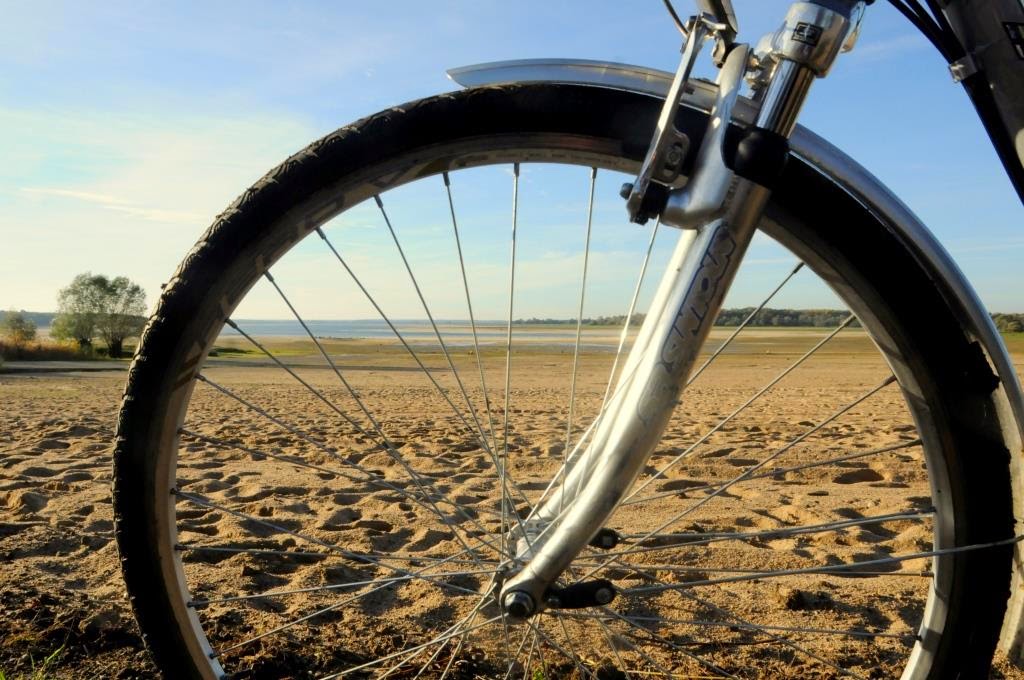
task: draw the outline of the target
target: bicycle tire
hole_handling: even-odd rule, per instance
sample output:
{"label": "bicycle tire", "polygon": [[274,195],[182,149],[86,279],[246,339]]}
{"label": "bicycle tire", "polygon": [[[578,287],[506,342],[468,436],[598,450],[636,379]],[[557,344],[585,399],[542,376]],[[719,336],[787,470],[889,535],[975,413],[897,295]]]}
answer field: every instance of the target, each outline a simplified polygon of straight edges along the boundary
{"label": "bicycle tire", "polygon": [[[322,208],[334,213],[406,181],[456,168],[474,154],[496,160],[566,159],[629,171],[642,159],[661,103],[657,99],[613,90],[569,85],[533,84],[482,88],[418,101],[377,114],[320,139],[282,163],[243,194],[214,223],[191,250],[165,288],[130,369],[118,423],[115,455],[114,506],[122,567],[134,611],[147,644],[166,677],[213,677],[215,666],[206,662],[210,643],[195,636],[196,612],[188,607],[181,562],[175,558],[174,497],[178,428],[204,360],[234,306],[271,264],[320,224]],[[854,200],[819,173],[799,163],[790,163],[768,210],[765,229],[808,262],[838,290],[851,292],[857,302],[854,311],[890,356],[901,357],[900,384],[921,402],[912,407],[930,416],[931,437],[946,470],[930,470],[952,515],[944,545],[967,546],[1008,540],[1013,534],[1008,454],[999,435],[991,395],[997,383],[978,346],[969,339],[932,280],[885,224],[868,219]],[[928,660],[908,677],[980,677],[990,663],[1008,597],[1011,549],[1004,546],[945,557],[942,592],[928,607],[945,607],[941,636],[924,634],[913,655]],[[676,124],[697,140],[707,115],[685,109]],[[254,677],[271,676],[287,667],[268,665],[243,672]],[[814,223],[828,215],[826,229]]]}

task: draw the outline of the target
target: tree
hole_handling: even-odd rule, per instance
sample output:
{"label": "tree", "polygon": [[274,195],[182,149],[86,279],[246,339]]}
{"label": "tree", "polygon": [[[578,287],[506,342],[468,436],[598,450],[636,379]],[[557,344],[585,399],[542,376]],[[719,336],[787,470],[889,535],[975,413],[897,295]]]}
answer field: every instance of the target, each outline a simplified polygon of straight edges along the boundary
{"label": "tree", "polygon": [[87,272],[76,276],[69,286],[61,290],[58,296],[58,314],[53,323],[54,336],[76,340],[82,349],[89,349],[97,336],[107,345],[108,356],[121,357],[124,339],[138,334],[144,325],[145,295],[142,288],[125,277],[109,278]]}
{"label": "tree", "polygon": [[11,344],[17,349],[21,347],[35,339],[37,328],[35,322],[28,318],[24,313],[10,309],[5,315],[0,325],[0,329]]}
{"label": "tree", "polygon": [[996,326],[999,331],[1007,333],[1015,333],[1024,332],[1024,314],[1013,314],[993,313],[992,317]]}
{"label": "tree", "polygon": [[75,277],[69,286],[59,291],[58,298],[58,312],[51,325],[51,334],[56,338],[76,341],[81,351],[91,351],[93,339],[96,335],[97,318],[102,306],[101,293],[104,288],[104,277],[95,277],[88,272]]}

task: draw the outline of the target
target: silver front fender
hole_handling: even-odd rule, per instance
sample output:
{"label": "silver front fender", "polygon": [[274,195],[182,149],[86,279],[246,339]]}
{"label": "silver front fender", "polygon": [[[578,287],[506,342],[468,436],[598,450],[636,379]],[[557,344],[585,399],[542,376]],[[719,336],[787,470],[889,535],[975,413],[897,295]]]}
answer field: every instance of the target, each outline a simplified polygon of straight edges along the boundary
{"label": "silver front fender", "polygon": [[[926,226],[881,182],[850,157],[822,138],[799,125],[790,141],[792,154],[833,181],[900,237],[917,261],[929,272],[968,334],[982,346],[989,362],[1000,383],[994,396],[1005,443],[1010,452],[1017,534],[1024,533],[1024,394],[1007,351],[987,311],[955,262]],[[671,84],[672,74],[640,66],[585,60],[543,59],[496,62],[452,69],[447,73],[454,82],[466,87],[528,82],[548,82],[582,84],[622,90],[664,98]],[[1024,663],[1024,549],[1017,543],[1011,596],[1003,626],[1000,647],[1014,663]],[[685,104],[708,111],[717,96],[714,83],[690,80],[693,90],[683,97]],[[734,118],[745,123],[753,120],[755,109],[750,100],[740,99],[734,110]]]}

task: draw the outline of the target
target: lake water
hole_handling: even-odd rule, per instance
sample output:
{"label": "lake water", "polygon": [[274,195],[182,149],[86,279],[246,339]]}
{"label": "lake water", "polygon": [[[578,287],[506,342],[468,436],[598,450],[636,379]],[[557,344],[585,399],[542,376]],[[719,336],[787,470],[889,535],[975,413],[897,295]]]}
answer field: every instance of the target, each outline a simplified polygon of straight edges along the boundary
{"label": "lake water", "polygon": [[[325,338],[368,339],[395,339],[394,331],[382,320],[311,320],[305,322],[314,336]],[[306,330],[295,320],[235,320],[238,327],[250,336],[271,337],[306,336]],[[513,325],[514,340],[558,342],[573,341],[575,337],[575,326],[570,324],[559,324],[548,327],[533,325]],[[472,328],[466,320],[439,320],[437,324],[446,344],[461,345],[471,345],[473,341]],[[437,340],[430,322],[421,320],[398,320],[393,322],[403,338],[411,342],[427,342]],[[477,321],[477,340],[484,345],[502,344],[506,340],[507,326],[501,321]],[[617,340],[619,330],[606,327],[591,327],[583,326],[583,337],[592,341],[600,338],[602,342],[608,339]],[[222,337],[239,336],[237,332],[226,325],[221,333]]]}

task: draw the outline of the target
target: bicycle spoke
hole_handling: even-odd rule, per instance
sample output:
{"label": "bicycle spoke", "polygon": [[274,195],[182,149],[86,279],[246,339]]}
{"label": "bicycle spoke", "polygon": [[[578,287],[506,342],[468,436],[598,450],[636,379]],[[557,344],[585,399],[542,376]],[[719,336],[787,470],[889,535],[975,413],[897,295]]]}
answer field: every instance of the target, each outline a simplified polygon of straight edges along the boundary
{"label": "bicycle spoke", "polygon": [[301,384],[320,401],[354,427],[356,431],[365,436],[370,437],[369,433],[331,400],[301,377],[293,370],[282,362],[253,337],[235,323],[232,319],[228,318],[224,323],[241,335],[275,363],[279,367],[284,370]]}
{"label": "bicycle spoke", "polygon": [[[277,418],[231,391],[200,374],[196,379],[210,386],[306,442],[312,445],[346,466],[361,471],[367,478],[367,483],[372,479],[374,484],[386,488],[399,494],[434,514],[462,540],[455,528],[439,510],[426,492],[426,487],[422,482],[417,485],[423,498],[397,486],[384,481],[358,464],[346,459],[322,442],[311,437],[294,427]],[[475,524],[483,534],[487,534],[486,529],[459,504],[448,501],[469,522]],[[407,466],[403,466],[414,482],[418,476]],[[279,456],[257,450],[256,455],[274,458]],[[225,442],[233,448],[241,447]],[[338,472],[325,469],[333,474]],[[244,448],[249,452],[248,447]]]}
{"label": "bicycle spoke", "polygon": [[[719,673],[720,677],[734,678],[738,677],[722,669],[716,665],[697,655],[690,652],[681,646],[655,633],[613,610],[604,607],[603,610],[632,627],[645,633],[652,639],[658,643],[683,654],[683,655],[709,670]],[[667,677],[673,677],[667,672],[662,669],[659,670]],[[650,657],[645,653],[641,652],[644,657],[650,660]]]}
{"label": "bicycle spoke", "polygon": [[[732,677],[784,670],[831,677],[884,675],[917,658],[953,618],[932,603],[957,553],[988,548],[1001,559],[1016,538],[955,547],[950,537],[950,502],[931,498],[933,488],[960,494],[962,479],[943,475],[943,465],[957,462],[927,379],[938,378],[905,354],[903,327],[879,328],[879,304],[856,285],[864,271],[828,258],[775,221],[765,231],[797,256],[756,272],[743,271],[734,297],[752,306],[723,315],[686,379],[686,408],[665,421],[656,452],[601,525],[613,545],[585,545],[551,585],[567,589],[597,577],[609,580],[618,597],[610,607],[545,608],[524,622],[507,618],[499,601],[502,587],[537,554],[526,541],[545,544],[576,501],[572,495],[613,459],[594,439],[638,380],[660,343],[638,324],[670,248],[660,224],[612,231],[596,179],[607,180],[602,147],[533,154],[494,152],[439,158],[363,185],[301,218],[310,237],[290,260],[281,256],[302,234],[285,235],[238,287],[268,281],[242,300],[228,294],[206,372],[199,349],[173,366],[180,412],[156,423],[173,496],[165,501],[172,540],[163,549],[195,631],[182,630],[213,655],[195,662],[233,677],[274,658],[311,677],[443,680],[472,675],[510,679]],[[828,318],[832,328],[804,331],[754,328],[795,321],[770,318],[782,298],[815,299],[822,283],[863,316],[864,334],[849,310]],[[531,240],[533,190],[577,185],[577,227],[563,225],[570,206],[540,216],[541,241]],[[329,319],[335,300],[309,298],[309,286],[327,279],[357,303],[343,311],[370,319]],[[614,294],[631,295],[622,322],[584,332],[583,318],[615,314]],[[533,329],[516,320],[549,316],[548,309],[574,310],[574,324]],[[579,169],[545,175],[541,166],[565,157]],[[267,308],[288,319],[257,322]],[[409,198],[424,201],[421,213],[407,210]],[[310,254],[326,265],[326,273],[313,271]],[[474,182],[493,192],[473,197]],[[510,165],[511,224],[506,209]],[[298,332],[298,342],[273,338]]]}
{"label": "bicycle spoke", "polygon": [[[188,606],[197,607],[211,604],[279,597],[307,593],[343,590],[341,589],[362,587],[368,585],[382,584],[392,585],[413,580],[418,577],[412,576],[403,576],[350,582],[341,584],[333,584],[292,589],[265,591],[258,593],[227,597],[194,599],[188,602]],[[438,577],[449,578],[459,576],[484,575],[491,575],[497,573],[498,569],[448,572],[430,575]],[[442,582],[430,581],[440,586]]]}
{"label": "bicycle spoke", "polygon": [[[514,308],[515,275],[516,255],[516,244],[518,213],[518,193],[520,166],[515,162],[513,169],[512,219],[509,276],[508,318],[506,341],[506,356],[504,386],[503,423],[503,448],[499,465],[499,472],[502,482],[501,506],[503,515],[502,524],[502,533],[503,541],[508,526],[507,519],[503,516],[507,511],[507,495],[504,483],[509,454],[508,443],[512,353],[512,329]],[[506,548],[503,542],[503,550],[511,553],[511,547]]]}
{"label": "bicycle spoke", "polygon": [[475,425],[475,430],[481,439],[485,440],[486,436],[461,378],[455,366],[447,346],[431,312],[401,245],[385,209],[381,198],[378,194],[374,198],[400,256],[407,273],[419,299],[444,356]]}
{"label": "bicycle spoke", "polygon": [[[503,487],[510,485],[520,498],[529,506],[530,502],[528,498],[516,484],[503,473],[503,465],[499,459],[499,455],[488,443],[461,381],[456,377],[476,425],[475,429],[471,426],[460,409],[455,404],[448,394],[431,374],[418,355],[353,271],[326,235],[321,229],[317,229],[318,234],[382,319],[451,409],[454,414],[467,430],[471,432],[480,444],[482,450],[489,455],[495,468],[499,483]],[[430,317],[435,332],[440,339],[439,331]],[[383,206],[377,196],[378,204],[383,214]]]}
{"label": "bicycle spoke", "polygon": [[452,193],[449,172],[443,172],[443,179],[448,200],[460,270],[472,335],[474,350],[479,376],[485,411],[487,415],[489,431],[491,436],[492,450],[497,450],[497,439],[495,431],[488,390],[486,383],[478,337],[476,319],[474,314],[457,221]]}
{"label": "bicycle spoke", "polygon": [[[263,274],[274,288],[313,341],[323,356],[371,424],[373,429],[380,438],[381,442],[389,456],[404,469],[413,481],[422,491],[426,495],[422,488],[424,483],[421,476],[414,471],[397,451],[385,435],[378,421],[372,415],[362,400],[344,377],[323,347],[268,271]],[[480,440],[486,451],[486,444],[483,440],[482,430]],[[470,429],[468,423],[462,418],[463,423]],[[441,512],[435,509],[435,513],[442,517]],[[505,485],[506,481],[501,479],[501,485]],[[432,503],[427,495],[428,505]],[[378,196],[378,205],[382,205]],[[462,541],[461,535],[455,534]]]}
{"label": "bicycle spoke", "polygon": [[627,501],[655,481],[663,476],[665,472],[687,456],[694,450],[750,406],[773,387],[816,353],[831,340],[856,319],[851,314],[841,323],[804,354],[743,403],[717,424],[707,433],[661,468],[657,472],[627,495],[623,501]]}
{"label": "bicycle spoke", "polygon": [[820,565],[812,567],[766,571],[721,578],[697,580],[679,584],[665,584],[657,586],[637,587],[622,590],[626,594],[636,594],[662,592],[668,590],[680,590],[696,587],[738,582],[803,574],[840,572],[865,566],[878,566],[892,564],[898,564],[903,562],[1011,545],[1024,541],[1024,535],[998,541],[912,553],[850,563]]}
{"label": "bicycle spoke", "polygon": [[[243,520],[254,523],[277,532],[286,534],[328,549],[346,558],[358,563],[382,567],[406,576],[413,575],[418,575],[429,569],[444,563],[444,559],[436,564],[423,567],[417,571],[411,572],[401,567],[387,564],[383,559],[372,557],[364,553],[359,553],[343,549],[331,544],[286,528],[280,525],[246,514],[222,504],[200,496],[174,489],[172,494],[196,505],[212,508],[226,513]],[[453,558],[466,554],[476,555],[473,551],[467,548],[453,556]],[[474,591],[454,586],[452,587],[474,595]],[[418,576],[424,580],[430,580],[429,578]]]}
{"label": "bicycle spoke", "polygon": [[[776,451],[767,458],[750,467],[732,479],[715,488],[712,492],[660,524],[637,541],[641,543],[659,534],[665,529],[679,521],[705,505],[713,499],[721,496],[726,490],[764,467],[781,456],[808,437],[889,385],[895,383],[895,376],[890,376],[884,380],[877,386],[842,407],[825,419],[807,430]],[[601,567],[593,568],[587,573],[588,577],[599,571]]]}
{"label": "bicycle spoke", "polygon": [[[776,635],[769,631],[763,631],[775,642],[788,647],[830,668],[840,675],[849,677],[858,678],[862,677],[848,669],[838,665],[809,650],[803,645],[792,640],[788,637]],[[756,625],[707,599],[687,591],[681,591],[683,596],[713,610],[723,616],[743,625]]]}
{"label": "bicycle spoke", "polygon": [[[429,649],[431,644],[436,644],[437,648],[434,652],[421,666],[420,670],[415,677],[419,677],[437,657],[455,636],[447,636],[453,631],[457,634],[459,642],[459,649],[467,637],[479,611],[487,601],[488,597],[486,591],[479,599],[470,612],[457,622],[446,630],[441,632],[438,637],[420,648],[409,650],[405,657],[400,659],[388,669],[378,676],[379,680],[383,680],[417,658]],[[453,661],[457,652],[453,652],[451,661]]]}
{"label": "bicycle spoke", "polygon": [[720,495],[737,483],[755,473],[783,455],[805,439],[876,394],[883,389],[895,382],[895,376],[889,376],[878,385],[848,404],[843,406],[825,419],[805,431],[765,459],[748,468],[732,479],[719,486],[711,493],[662,524],[647,536],[659,533],[667,527],[677,522]]}
{"label": "bicycle spoke", "polygon": [[[388,564],[381,560],[371,559],[364,555],[347,551],[309,536],[304,535],[281,526],[237,511],[215,502],[175,489],[173,494],[194,504],[216,509],[234,516],[318,545],[338,553],[356,562],[385,568],[407,577],[416,579],[473,596],[480,596],[477,592],[437,580],[445,574],[434,575],[425,573],[428,569],[437,567],[443,562],[411,571]],[[382,583],[369,590],[287,622],[269,630],[213,652],[213,659],[229,652],[270,636],[275,635],[327,613],[337,610],[392,585],[392,580],[387,579]],[[455,553],[453,558],[465,553]]]}
{"label": "bicycle spoke", "polygon": [[[801,464],[783,468],[773,468],[764,472],[747,476],[741,482],[777,477],[793,472],[833,465],[870,456],[893,452],[921,445],[921,439],[914,439],[865,451],[851,453],[823,460]],[[662,498],[680,495],[681,491],[666,491],[639,498],[635,498],[620,505],[630,505],[653,501]],[[685,493],[694,493],[700,491],[712,490],[724,484],[724,480],[686,488]]]}
{"label": "bicycle spoke", "polygon": [[[526,625],[553,647],[558,651],[574,665],[577,672],[584,677],[594,677],[594,675],[582,662],[574,651],[567,650],[555,640],[552,636],[545,632],[532,620],[526,620]],[[567,639],[567,643],[569,643],[571,649],[571,640]]]}
{"label": "bicycle spoke", "polygon": [[[601,553],[609,558],[706,545],[723,541],[774,540],[800,535],[839,531],[849,528],[892,522],[931,518],[934,514],[934,508],[926,511],[897,513],[868,517],[844,519],[820,524],[785,527],[748,532],[723,532],[660,534],[651,535],[645,534],[621,535],[620,538],[639,544],[653,540],[658,540],[658,545],[642,545],[624,550]],[[666,540],[678,540],[678,543],[662,543]]]}
{"label": "bicycle spoke", "polygon": [[[416,652],[435,644],[446,641],[463,634],[463,630],[453,631],[450,629],[433,640],[421,644],[409,649],[396,652],[367,663],[347,669],[341,672],[325,676],[319,680],[331,680],[345,676],[380,664],[401,656]],[[496,616],[464,629],[467,631],[477,630],[494,623],[501,619],[501,616]]]}
{"label": "bicycle spoke", "polygon": [[[243,548],[222,546],[200,545],[189,543],[177,543],[175,549],[184,552],[209,552],[233,554],[241,554],[290,557],[314,560],[319,560],[343,557],[336,554],[314,551],[262,549],[256,548]],[[377,553],[361,551],[352,551],[358,555],[364,555],[370,558],[384,558],[394,561],[415,562],[442,562],[447,564],[470,565],[477,565],[480,561],[474,560],[457,560],[450,557],[422,555],[405,555],[393,553]],[[493,548],[497,553],[497,547],[489,546]],[[461,554],[467,554],[464,549]]]}
{"label": "bicycle spoke", "polygon": [[[291,465],[309,469],[356,482],[370,485],[398,493],[409,499],[418,501],[421,506],[428,510],[432,510],[423,497],[411,494],[406,490],[390,483],[358,464],[337,456],[332,456],[344,465],[361,473],[364,477],[358,477],[339,470],[307,462],[297,458],[255,449],[234,441],[229,441],[201,434],[183,427],[178,432],[196,440],[205,442],[223,449],[232,449],[244,452],[257,460],[269,458]],[[434,492],[429,496],[434,502],[452,506],[462,512],[466,511],[463,506],[449,499],[434,485],[424,483],[421,490]],[[465,519],[476,524],[479,531],[486,531],[484,527],[468,514],[464,514]],[[474,512],[482,514],[498,514],[486,508],[473,508]]]}
{"label": "bicycle spoke", "polygon": [[686,386],[691,385],[725,350],[765,307],[774,297],[803,267],[804,263],[800,260],[787,275],[769,294],[734,330],[697,370],[687,378]]}
{"label": "bicycle spoke", "polygon": [[[763,630],[773,642],[786,646],[837,671],[841,676],[860,677],[854,673],[833,663],[786,637],[776,635],[772,632]],[[720,606],[685,589],[673,589],[679,594],[706,607],[710,607],[720,615],[742,625],[753,626],[757,625],[735,614]],[[640,571],[639,574],[645,579],[653,583],[658,587],[667,587],[664,583],[646,571]]]}
{"label": "bicycle spoke", "polygon": [[588,203],[582,273],[581,277],[579,301],[577,313],[573,357],[570,379],[570,388],[566,429],[565,445],[563,451],[563,478],[568,469],[568,458],[570,449],[575,409],[576,388],[586,288],[590,249],[593,215],[594,196],[597,173],[597,168],[592,168],[590,176],[590,183]]}
{"label": "bicycle spoke", "polygon": [[[711,628],[723,628],[731,630],[784,632],[785,633],[801,633],[817,635],[843,636],[869,639],[878,638],[888,638],[907,641],[917,640],[919,636],[913,633],[893,633],[878,631],[868,631],[796,626],[780,626],[761,624],[750,624],[702,619],[675,619],[671,618],[635,615],[622,615],[627,619],[639,623],[652,623]],[[562,615],[572,617],[601,619],[601,615],[583,612],[567,612]]]}

